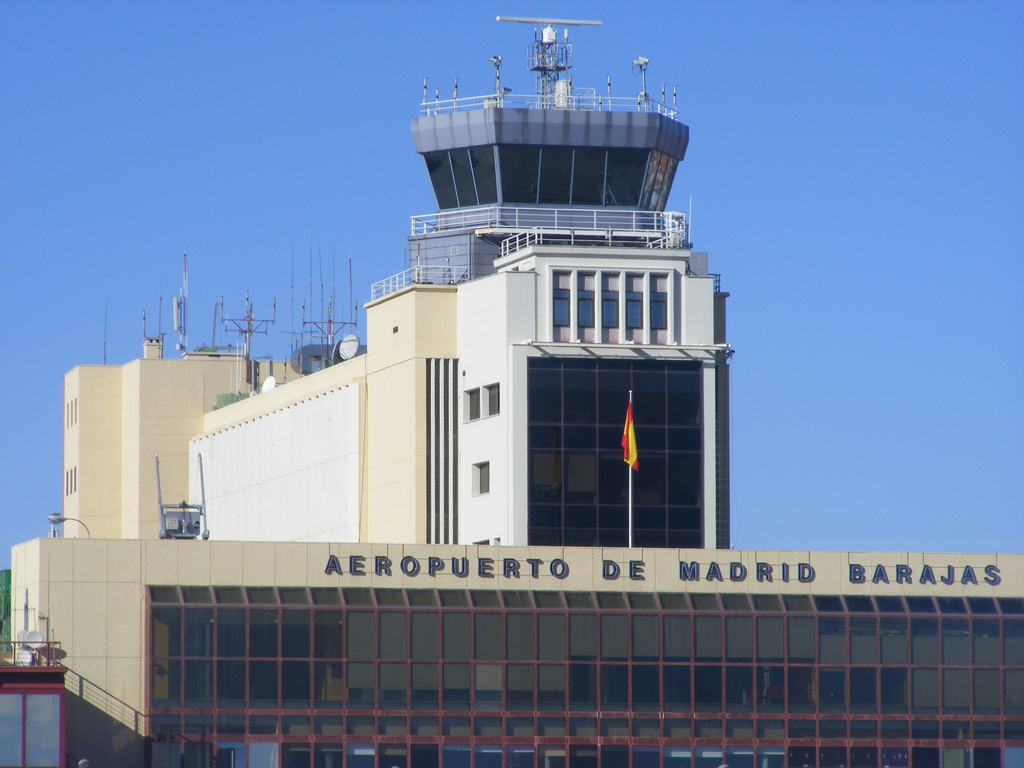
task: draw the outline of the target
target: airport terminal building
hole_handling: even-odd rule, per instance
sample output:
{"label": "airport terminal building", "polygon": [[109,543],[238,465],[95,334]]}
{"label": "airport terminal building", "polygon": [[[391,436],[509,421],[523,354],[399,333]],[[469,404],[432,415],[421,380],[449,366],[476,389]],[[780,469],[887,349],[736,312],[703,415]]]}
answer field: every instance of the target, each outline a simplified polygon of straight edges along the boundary
{"label": "airport terminal building", "polygon": [[[166,360],[160,338],[146,340],[144,358],[121,366],[77,366],[64,380],[62,535],[22,543],[12,550],[12,642],[0,656],[0,766],[51,768],[78,765],[169,768],[1024,768],[1024,555],[731,550],[727,292],[705,253],[693,250],[687,217],[664,209],[690,137],[674,106],[641,94],[621,100],[571,85],[572,46],[548,24],[527,49],[537,93],[515,97],[499,85],[486,97],[425,101],[411,131],[437,202],[436,213],[412,217],[407,270],[375,285],[366,310],[365,347],[324,339],[296,350],[291,364],[200,349]],[[623,424],[630,406],[640,470],[623,463]],[[210,537],[199,537],[199,508]]]}
{"label": "airport terminal building", "polygon": [[46,614],[68,657],[69,753],[101,765],[201,766],[550,768],[554,766],[710,768],[855,767],[1019,767],[1024,752],[1024,556],[697,550],[51,539],[28,542],[15,550],[19,586]]}

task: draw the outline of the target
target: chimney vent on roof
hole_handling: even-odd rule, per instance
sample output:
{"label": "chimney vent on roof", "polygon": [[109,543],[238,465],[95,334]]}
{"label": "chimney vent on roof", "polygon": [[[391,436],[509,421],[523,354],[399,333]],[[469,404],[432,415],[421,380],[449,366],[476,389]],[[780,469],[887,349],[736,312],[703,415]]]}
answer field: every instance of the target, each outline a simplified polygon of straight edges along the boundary
{"label": "chimney vent on roof", "polygon": [[143,343],[143,359],[163,359],[163,340],[161,336],[145,337]]}

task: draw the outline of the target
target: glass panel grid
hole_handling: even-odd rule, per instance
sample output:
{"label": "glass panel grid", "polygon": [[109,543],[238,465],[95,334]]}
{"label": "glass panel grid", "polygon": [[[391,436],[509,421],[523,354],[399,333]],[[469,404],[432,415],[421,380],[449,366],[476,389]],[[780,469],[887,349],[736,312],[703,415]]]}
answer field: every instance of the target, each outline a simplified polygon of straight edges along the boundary
{"label": "glass panel grid", "polygon": [[[441,717],[465,717],[469,734],[531,739],[557,727],[537,718],[561,719],[570,744],[583,737],[593,719],[596,738],[651,739],[650,713],[674,713],[673,734],[690,729],[698,738],[780,739],[778,722],[788,737],[825,740],[820,749],[849,749],[849,761],[867,765],[879,739],[1001,740],[1005,732],[1024,738],[1024,628],[1020,618],[981,613],[867,616],[833,611],[782,614],[770,603],[768,612],[734,613],[725,603],[717,610],[697,610],[665,593],[659,601],[609,599],[615,593],[548,593],[535,608],[497,592],[462,594],[462,603],[440,615],[434,591],[427,600],[397,590],[372,606],[319,605],[298,609],[281,596],[279,608],[219,604],[150,605],[153,733],[239,734],[239,730],[312,739],[317,728],[342,729],[378,744],[380,738],[442,737]],[[818,753],[816,759],[843,765],[839,752]],[[606,726],[596,713],[614,713]]]}

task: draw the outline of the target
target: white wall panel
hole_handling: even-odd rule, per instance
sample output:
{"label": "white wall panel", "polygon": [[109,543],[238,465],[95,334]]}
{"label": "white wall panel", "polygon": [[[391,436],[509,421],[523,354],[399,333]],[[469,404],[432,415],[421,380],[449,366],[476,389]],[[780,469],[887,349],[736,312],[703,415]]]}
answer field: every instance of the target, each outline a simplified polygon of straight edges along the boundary
{"label": "white wall panel", "polygon": [[209,525],[212,539],[252,541],[314,541],[359,542],[359,385],[350,384],[192,440],[189,449],[191,499],[199,499],[197,455],[202,453]]}

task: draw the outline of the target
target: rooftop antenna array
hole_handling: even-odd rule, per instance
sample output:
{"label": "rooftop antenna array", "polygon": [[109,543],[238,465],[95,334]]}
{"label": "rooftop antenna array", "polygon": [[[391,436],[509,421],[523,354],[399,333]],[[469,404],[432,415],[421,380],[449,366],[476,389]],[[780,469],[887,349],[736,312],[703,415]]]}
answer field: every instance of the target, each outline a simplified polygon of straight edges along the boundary
{"label": "rooftop antenna array", "polygon": [[203,540],[208,540],[210,535],[207,523],[202,456],[198,454],[199,485],[201,498],[199,503],[190,503],[184,500],[177,504],[163,504],[162,497],[159,456],[155,454],[155,460],[158,500],[161,527],[159,539],[195,539],[201,534]]}
{"label": "rooftop antenna array", "polygon": [[602,26],[602,21],[498,16],[497,21],[528,24],[545,25],[538,36],[535,27],[535,40],[528,50],[528,68],[537,73],[536,93],[540,95],[542,108],[567,107],[571,90],[571,78],[562,79],[562,74],[572,68],[572,46],[568,42],[568,29],[564,29],[563,42],[559,43],[555,26]]}
{"label": "rooftop antenna array", "polygon": [[[335,291],[333,285],[324,307],[323,282],[321,278],[321,315],[320,319],[306,318],[307,303],[304,298],[301,303],[301,320],[302,328],[300,346],[293,351],[291,361],[292,369],[301,374],[308,374],[345,360],[354,355],[358,347],[358,338],[350,333],[339,339],[339,335],[344,328],[355,329],[358,325],[358,307],[352,296],[352,259],[348,257],[349,303],[352,314],[348,320],[335,320]],[[311,273],[310,298],[310,313],[313,309],[312,290],[312,275]],[[351,349],[354,341],[355,349]],[[312,261],[310,267],[312,273]]]}
{"label": "rooftop antenna array", "polygon": [[187,311],[188,295],[188,282],[187,255],[183,253],[183,274],[182,287],[178,295],[172,299],[173,328],[179,335],[179,342],[176,346],[176,351],[187,352],[187,327],[188,315]]}
{"label": "rooftop antenna array", "polygon": [[254,313],[254,306],[250,300],[248,290],[245,294],[245,312],[241,318],[228,318],[224,312],[224,300],[222,295],[219,304],[219,309],[225,331],[238,333],[242,338],[242,346],[241,350],[245,363],[247,385],[253,388],[255,381],[252,368],[251,346],[252,336],[256,334],[267,334],[267,327],[276,323],[276,297],[272,301],[272,318],[257,318]]}

